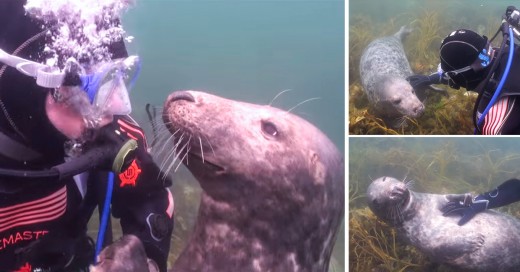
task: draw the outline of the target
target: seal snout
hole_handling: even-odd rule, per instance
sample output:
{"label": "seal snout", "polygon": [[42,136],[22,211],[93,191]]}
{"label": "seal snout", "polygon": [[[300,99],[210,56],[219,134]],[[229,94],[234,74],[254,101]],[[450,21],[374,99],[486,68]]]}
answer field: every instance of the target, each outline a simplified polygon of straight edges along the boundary
{"label": "seal snout", "polygon": [[406,193],[407,189],[404,183],[397,183],[392,186],[390,194],[390,199],[399,199],[403,197]]}
{"label": "seal snout", "polygon": [[167,101],[169,103],[176,101],[183,100],[191,102],[195,102],[195,99],[193,95],[188,91],[178,91],[174,92],[168,96]]}
{"label": "seal snout", "polygon": [[421,102],[419,105],[415,106],[412,110],[415,116],[419,116],[423,113],[425,108],[423,104]]}

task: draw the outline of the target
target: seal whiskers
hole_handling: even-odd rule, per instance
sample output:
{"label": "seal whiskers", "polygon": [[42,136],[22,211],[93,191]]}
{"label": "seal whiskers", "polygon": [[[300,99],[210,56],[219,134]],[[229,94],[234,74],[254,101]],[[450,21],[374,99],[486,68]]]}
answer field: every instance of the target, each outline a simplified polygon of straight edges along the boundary
{"label": "seal whiskers", "polygon": [[202,161],[204,164],[204,155],[202,146],[202,142],[201,137],[198,137],[200,145],[201,153]]}
{"label": "seal whiskers", "polygon": [[[189,141],[189,140],[179,149],[178,148],[182,143],[184,141],[182,141],[185,135],[184,133],[183,133],[177,142],[174,148],[176,154],[174,158],[169,167],[168,167],[166,172],[168,172],[171,170],[177,159],[179,159],[180,155],[182,154],[184,149],[188,149]],[[182,161],[185,155],[184,154],[179,163],[179,164],[183,162]],[[191,139],[191,135],[188,138]],[[187,150],[186,153],[187,155]]]}
{"label": "seal whiskers", "polygon": [[208,143],[208,144],[210,147],[214,156],[215,156],[215,152],[212,145],[211,144],[211,143],[207,137],[207,136],[204,135],[205,138]]}
{"label": "seal whiskers", "polygon": [[406,188],[411,190],[414,189],[415,184],[415,180],[407,180],[409,181],[404,181]]}
{"label": "seal whiskers", "polygon": [[[179,155],[178,148],[184,136],[184,134],[181,135],[179,141],[176,141],[176,139],[172,133],[172,135],[173,141],[174,145],[168,157],[164,159],[160,166],[161,172],[163,172],[164,177],[162,178],[165,178],[167,174],[171,169],[175,163]],[[170,162],[168,167],[164,168],[171,157],[172,161]],[[163,147],[166,146],[166,142],[163,146]],[[176,133],[181,130],[179,130],[174,133]]]}
{"label": "seal whiskers", "polygon": [[280,92],[272,99],[268,105],[271,106],[272,106],[272,103],[281,95],[286,92],[291,91],[293,90],[291,89],[287,89],[285,90],[284,90]]}
{"label": "seal whiskers", "polygon": [[301,105],[307,102],[309,102],[315,100],[322,99],[319,97],[312,97],[314,98],[310,98],[303,101],[297,104],[287,111],[289,113],[296,108]]}
{"label": "seal whiskers", "polygon": [[[174,145],[174,146],[167,157],[163,159],[163,161],[160,166],[160,169],[164,176],[163,179],[166,175],[167,171],[163,171],[166,169],[164,168],[169,160],[172,159],[172,164],[175,160],[176,154],[176,145]],[[175,137],[174,134],[172,134],[171,137],[168,138],[168,140],[173,139],[174,141]],[[165,150],[164,147],[166,147],[166,141],[164,145],[163,143],[163,149],[161,150]]]}
{"label": "seal whiskers", "polygon": [[401,116],[401,117],[396,118],[393,123],[395,126],[396,127],[405,127],[407,124],[407,119],[409,119],[405,116]]}
{"label": "seal whiskers", "polygon": [[[185,143],[186,151],[183,156],[179,161],[179,163],[175,169],[174,172],[176,172],[180,165],[183,163],[184,159],[186,159],[185,165],[189,165],[188,158],[189,157],[187,157],[191,148],[189,145],[189,141],[191,140],[191,134],[190,136],[186,144]],[[181,151],[184,150],[184,146],[182,150],[181,148]],[[180,151],[179,153],[181,153]]]}

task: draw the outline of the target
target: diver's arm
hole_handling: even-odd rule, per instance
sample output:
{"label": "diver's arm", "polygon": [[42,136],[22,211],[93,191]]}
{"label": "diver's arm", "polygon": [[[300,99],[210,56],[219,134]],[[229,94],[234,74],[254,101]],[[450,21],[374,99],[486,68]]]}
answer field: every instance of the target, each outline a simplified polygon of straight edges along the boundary
{"label": "diver's arm", "polygon": [[520,201],[520,179],[511,179],[506,181],[493,190],[482,194],[479,194],[476,198],[485,200],[489,201],[487,209],[501,207],[515,202]]}
{"label": "diver's arm", "polygon": [[131,165],[127,171],[118,176],[114,189],[112,204],[114,218],[120,218],[120,223],[124,234],[134,234],[142,241],[148,257],[156,262],[161,271],[165,271],[170,247],[170,240],[173,228],[173,197],[168,188],[171,184],[171,180],[163,175],[151,156],[146,150],[146,143],[142,129],[135,124],[130,123],[123,117],[118,117],[114,122],[121,126],[122,130],[136,138],[139,146],[136,159]]}
{"label": "diver's arm", "polygon": [[462,213],[462,217],[458,224],[462,225],[469,221],[476,214],[487,209],[501,207],[515,202],[520,201],[520,179],[511,179],[506,181],[493,190],[488,192],[483,193],[471,198],[471,194],[450,195],[446,196],[449,201],[446,205],[441,208],[444,216],[456,213]]}
{"label": "diver's arm", "polygon": [[171,194],[165,187],[161,190],[157,190],[139,194],[118,194],[113,201],[114,217],[119,218],[123,234],[132,234],[138,237],[144,245],[147,257],[153,260],[158,265],[160,272],[167,272],[167,263],[170,247],[170,242],[173,229],[173,214],[168,212],[170,204],[168,199],[172,199]]}
{"label": "diver's arm", "polygon": [[410,83],[411,86],[415,89],[422,89],[427,87],[433,84],[448,84],[448,79],[441,73],[437,72],[430,75],[423,75],[415,74],[417,75],[412,75],[406,78]]}

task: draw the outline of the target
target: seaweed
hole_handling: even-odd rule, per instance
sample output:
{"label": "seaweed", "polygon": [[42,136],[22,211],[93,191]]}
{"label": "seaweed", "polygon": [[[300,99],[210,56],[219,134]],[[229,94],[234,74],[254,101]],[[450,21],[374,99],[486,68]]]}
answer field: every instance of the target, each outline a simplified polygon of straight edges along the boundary
{"label": "seaweed", "polygon": [[372,21],[365,16],[358,15],[354,15],[350,22],[356,22],[350,25],[349,30],[349,78],[355,78],[359,79],[359,64],[362,53],[365,47],[374,39],[372,27],[373,26]]}
{"label": "seaweed", "polygon": [[439,61],[438,57],[437,46],[442,38],[441,33],[441,25],[439,11],[435,10],[424,10],[418,14],[420,15],[411,24],[414,29],[407,41],[406,45],[409,47],[408,53],[411,60],[411,67],[414,72],[420,74],[425,74],[436,70],[436,66]]}
{"label": "seaweed", "polygon": [[429,265],[429,262],[425,256],[412,247],[405,245],[397,236],[395,229],[379,221],[371,211],[367,208],[362,208],[349,211],[349,245],[350,249],[349,256],[349,265],[350,271],[421,271],[424,267]]}

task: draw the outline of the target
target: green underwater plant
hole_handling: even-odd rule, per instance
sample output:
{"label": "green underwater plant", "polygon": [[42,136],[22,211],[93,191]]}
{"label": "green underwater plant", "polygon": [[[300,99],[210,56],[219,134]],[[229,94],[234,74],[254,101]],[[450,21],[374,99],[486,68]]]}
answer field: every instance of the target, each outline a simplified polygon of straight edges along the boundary
{"label": "green underwater plant", "polygon": [[400,241],[394,229],[379,221],[367,207],[349,211],[349,271],[419,271],[430,263],[425,256],[412,247],[406,245]]}
{"label": "green underwater plant", "polygon": [[365,16],[355,15],[350,19],[349,36],[349,59],[348,57],[349,65],[349,79],[358,78],[359,80],[359,63],[362,53],[364,49],[374,38],[372,28],[372,21]]}
{"label": "green underwater plant", "polygon": [[439,11],[435,10],[423,10],[411,24],[413,26],[413,30],[410,36],[407,40],[406,45],[410,48],[407,50],[410,60],[411,58],[411,67],[414,72],[420,74],[430,73],[436,70],[436,66],[438,62],[438,51],[437,53],[438,45],[442,37],[441,25]]}

